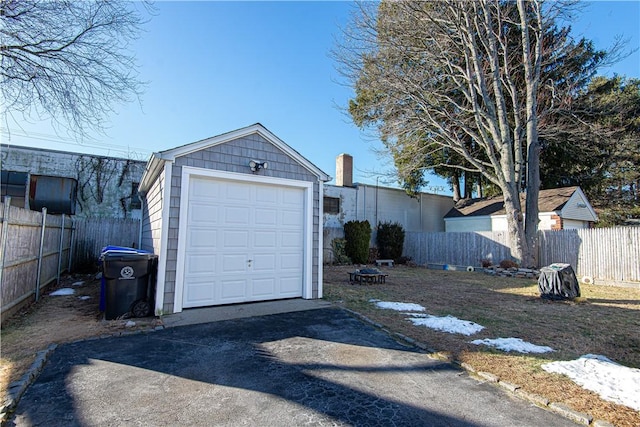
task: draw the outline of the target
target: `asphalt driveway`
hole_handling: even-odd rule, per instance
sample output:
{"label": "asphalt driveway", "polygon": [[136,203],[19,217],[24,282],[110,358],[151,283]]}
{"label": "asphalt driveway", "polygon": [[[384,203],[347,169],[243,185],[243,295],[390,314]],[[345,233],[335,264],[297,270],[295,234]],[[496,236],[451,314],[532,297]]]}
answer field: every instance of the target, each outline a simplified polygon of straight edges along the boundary
{"label": "asphalt driveway", "polygon": [[402,345],[384,333],[337,308],[315,310],[247,318],[180,327],[144,334],[85,341],[60,346],[55,350],[37,381],[26,391],[8,424],[20,426],[137,426],[194,425],[239,426],[356,425],[361,426],[576,426],[572,422],[520,400],[513,399],[495,387],[476,381],[449,364],[430,359],[415,348]]}

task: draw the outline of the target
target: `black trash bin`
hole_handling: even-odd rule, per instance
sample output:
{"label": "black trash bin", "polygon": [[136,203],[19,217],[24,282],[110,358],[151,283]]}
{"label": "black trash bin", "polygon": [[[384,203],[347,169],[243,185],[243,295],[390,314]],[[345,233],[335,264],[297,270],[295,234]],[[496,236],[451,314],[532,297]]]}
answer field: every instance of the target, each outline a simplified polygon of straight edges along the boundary
{"label": "black trash bin", "polygon": [[154,306],[156,272],[157,268],[157,256],[150,252],[131,248],[108,246],[101,251],[102,270],[103,276],[101,294],[100,308],[104,310],[106,320],[130,317],[144,317],[151,314]]}

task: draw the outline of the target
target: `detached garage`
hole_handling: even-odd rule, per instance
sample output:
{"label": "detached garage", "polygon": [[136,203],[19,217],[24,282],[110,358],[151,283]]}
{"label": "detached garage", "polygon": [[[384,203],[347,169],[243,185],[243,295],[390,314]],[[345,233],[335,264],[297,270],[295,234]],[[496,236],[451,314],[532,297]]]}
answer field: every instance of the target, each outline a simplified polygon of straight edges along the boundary
{"label": "detached garage", "polygon": [[142,248],[156,253],[159,257],[155,310],[157,315],[175,313],[187,308],[290,298],[322,298],[322,231],[321,227],[323,184],[331,178],[261,125],[255,125],[158,153],[154,153],[148,163],[140,185],[140,192],[143,198]]}

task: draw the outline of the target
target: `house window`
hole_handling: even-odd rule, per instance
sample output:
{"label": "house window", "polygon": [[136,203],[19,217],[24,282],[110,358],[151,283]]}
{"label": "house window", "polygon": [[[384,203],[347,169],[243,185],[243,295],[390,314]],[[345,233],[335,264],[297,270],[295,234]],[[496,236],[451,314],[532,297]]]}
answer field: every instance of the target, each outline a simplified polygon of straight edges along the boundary
{"label": "house window", "polygon": [[141,201],[139,197],[138,196],[138,191],[139,183],[135,182],[134,181],[131,185],[130,203],[129,208],[131,210],[137,209],[141,209]]}
{"label": "house window", "polygon": [[47,207],[47,212],[53,214],[62,214],[75,215],[77,191],[77,182],[75,179],[60,177],[31,175],[30,179],[29,194],[29,206],[31,210],[41,211],[43,207]]}
{"label": "house window", "polygon": [[0,178],[1,196],[3,202],[5,196],[11,196],[11,205],[24,208],[25,204],[26,189],[28,174],[24,172],[18,172],[2,170]]}
{"label": "house window", "polygon": [[340,198],[333,197],[329,197],[325,196],[324,198],[323,205],[323,209],[324,213],[329,214],[339,214],[340,212]]}

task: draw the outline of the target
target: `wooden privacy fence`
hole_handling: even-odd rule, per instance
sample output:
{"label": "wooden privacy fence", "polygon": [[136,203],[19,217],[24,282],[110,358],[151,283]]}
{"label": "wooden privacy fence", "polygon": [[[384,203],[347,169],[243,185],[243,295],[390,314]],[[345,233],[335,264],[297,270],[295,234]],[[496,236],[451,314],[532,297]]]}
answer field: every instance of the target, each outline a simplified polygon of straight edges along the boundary
{"label": "wooden privacy fence", "polygon": [[615,227],[611,228],[553,231],[540,232],[540,254],[539,259],[541,265],[548,265],[554,262],[570,263],[576,269],[576,273],[580,276],[588,276],[597,281],[612,282],[640,282],[640,227]]}
{"label": "wooden privacy fence", "polygon": [[507,232],[457,232],[453,233],[437,232],[422,233],[418,232],[405,232],[404,255],[411,257],[413,261],[419,264],[445,264],[469,266],[481,266],[484,259],[497,263],[503,259],[511,258],[509,243],[509,237]]}
{"label": "wooden privacy fence", "polygon": [[29,302],[38,300],[43,288],[54,282],[58,282],[63,272],[89,268],[95,270],[97,266],[96,262],[103,247],[107,245],[126,246],[136,246],[138,241],[140,222],[134,219],[75,218],[65,215],[52,215],[47,213],[45,208],[40,212],[28,210],[10,205],[10,198],[6,198],[4,203],[0,203],[0,315],[2,321]]}
{"label": "wooden privacy fence", "polygon": [[1,319],[3,320],[18,309],[32,297],[37,301],[43,288],[50,283],[59,279],[62,272],[70,269],[72,230],[72,222],[69,216],[48,215],[45,208],[40,212],[27,210],[10,205],[10,198],[7,196],[4,203],[0,203],[1,224],[0,233],[0,305]]}
{"label": "wooden privacy fence", "polygon": [[74,218],[74,245],[73,270],[91,268],[95,268],[97,260],[103,247],[110,245],[132,247],[138,247],[140,224],[140,220],[136,219],[100,218]]}
{"label": "wooden privacy fence", "polygon": [[[540,266],[556,263],[568,263],[573,266],[578,276],[588,276],[599,282],[640,282],[640,227],[615,227],[615,228],[548,231],[538,231],[539,251],[538,258]],[[409,232],[405,235],[404,254],[411,257],[417,264],[444,264],[480,267],[484,258],[496,264],[505,259],[511,259],[508,232],[456,232],[452,233],[438,232],[429,233]]]}

